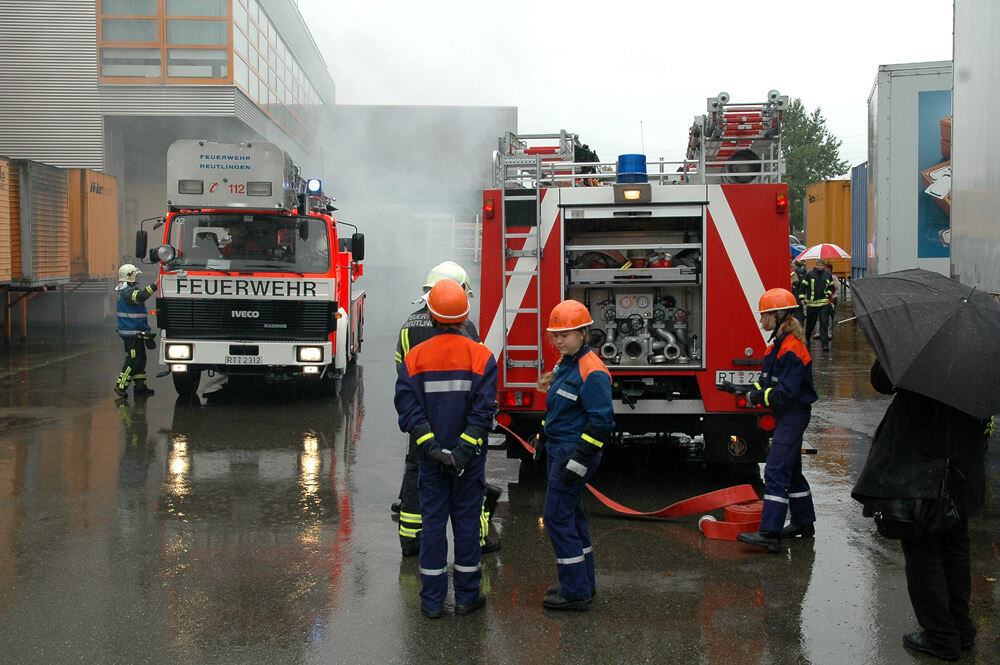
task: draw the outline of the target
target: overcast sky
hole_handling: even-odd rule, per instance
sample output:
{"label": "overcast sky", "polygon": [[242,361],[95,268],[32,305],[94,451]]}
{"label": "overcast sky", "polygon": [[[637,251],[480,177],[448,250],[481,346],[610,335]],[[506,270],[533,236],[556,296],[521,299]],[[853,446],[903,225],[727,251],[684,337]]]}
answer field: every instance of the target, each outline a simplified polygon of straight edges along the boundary
{"label": "overcast sky", "polygon": [[706,98],[727,90],[734,102],[762,102],[771,88],[802,100],[809,111],[820,107],[830,130],[843,141],[841,156],[853,166],[866,160],[867,102],[879,65],[952,59],[953,3],[949,0],[774,0],[770,2],[646,0],[593,1],[482,0],[299,0],[299,7],[325,57],[337,89],[338,104],[517,106],[520,133],[574,132],[606,161],[614,161],[619,153],[644,152],[652,159],[682,160],[693,116],[704,113]]}

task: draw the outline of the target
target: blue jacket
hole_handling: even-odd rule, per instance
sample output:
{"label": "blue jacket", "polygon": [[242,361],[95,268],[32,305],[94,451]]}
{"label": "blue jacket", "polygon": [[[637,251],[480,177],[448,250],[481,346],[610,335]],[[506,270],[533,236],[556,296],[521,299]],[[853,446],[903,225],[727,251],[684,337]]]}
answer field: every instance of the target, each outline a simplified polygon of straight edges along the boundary
{"label": "blue jacket", "polygon": [[155,293],[156,288],[152,285],[142,288],[137,288],[134,284],[130,284],[120,292],[117,307],[117,332],[122,337],[133,337],[138,336],[151,330],[147,320],[147,312],[144,302]]}
{"label": "blue jacket", "polygon": [[569,446],[575,447],[583,441],[601,448],[609,439],[614,427],[610,374],[602,360],[586,344],[574,356],[564,356],[554,368],[554,377],[546,396],[546,411],[544,429],[548,447]]}
{"label": "blue jacket", "polygon": [[810,353],[804,344],[793,335],[787,334],[777,338],[767,349],[758,386],[764,393],[764,405],[778,414],[793,408],[807,406],[817,400],[817,394],[814,388]]}
{"label": "blue jacket", "polygon": [[456,449],[462,435],[467,429],[476,428],[479,435],[485,436],[485,432],[492,429],[497,389],[497,364],[489,349],[454,330],[446,330],[411,349],[406,355],[398,373],[394,401],[398,416],[398,424],[402,431],[411,433],[429,428],[440,446],[447,449]]}

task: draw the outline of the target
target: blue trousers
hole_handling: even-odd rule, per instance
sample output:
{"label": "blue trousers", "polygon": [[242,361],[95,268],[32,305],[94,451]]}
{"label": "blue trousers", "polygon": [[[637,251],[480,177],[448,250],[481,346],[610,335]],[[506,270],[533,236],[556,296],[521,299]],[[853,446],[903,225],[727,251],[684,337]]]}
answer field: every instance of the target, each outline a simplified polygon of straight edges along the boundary
{"label": "blue trousers", "polygon": [[562,484],[560,477],[564,469],[564,462],[575,452],[575,446],[548,446],[547,451],[547,490],[544,509],[544,520],[556,558],[558,579],[562,589],[562,595],[571,600],[591,598],[596,585],[594,557],[588,522],[583,509],[582,495],[585,483],[590,479],[600,464],[601,454],[597,454],[590,463],[584,479],[572,485]]}
{"label": "blue trousers", "polygon": [[421,454],[419,461],[419,498],[423,524],[419,557],[421,584],[420,597],[424,607],[431,612],[442,608],[448,589],[447,566],[448,547],[447,526],[450,518],[454,539],[454,571],[453,580],[456,605],[471,605],[478,598],[482,573],[480,562],[482,550],[480,543],[481,526],[480,521],[485,490],[485,454],[475,457],[466,465],[464,473],[458,478],[443,473],[439,464],[428,459]]}
{"label": "blue trousers", "polygon": [[760,531],[782,532],[787,511],[791,514],[791,525],[798,526],[813,523],[816,519],[809,485],[802,473],[802,458],[801,451],[803,434],[809,422],[811,409],[807,406],[795,408],[777,416],[773,439],[766,461],[764,475],[764,501]]}

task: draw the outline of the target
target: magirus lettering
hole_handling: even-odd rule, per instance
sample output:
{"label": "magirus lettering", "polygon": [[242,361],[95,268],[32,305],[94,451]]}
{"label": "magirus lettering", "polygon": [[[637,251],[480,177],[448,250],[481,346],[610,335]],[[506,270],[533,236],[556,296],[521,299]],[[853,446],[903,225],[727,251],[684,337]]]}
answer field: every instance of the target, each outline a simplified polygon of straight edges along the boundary
{"label": "magirus lettering", "polygon": [[260,317],[259,311],[251,310],[234,310],[230,312],[232,318],[249,318],[256,319]]}

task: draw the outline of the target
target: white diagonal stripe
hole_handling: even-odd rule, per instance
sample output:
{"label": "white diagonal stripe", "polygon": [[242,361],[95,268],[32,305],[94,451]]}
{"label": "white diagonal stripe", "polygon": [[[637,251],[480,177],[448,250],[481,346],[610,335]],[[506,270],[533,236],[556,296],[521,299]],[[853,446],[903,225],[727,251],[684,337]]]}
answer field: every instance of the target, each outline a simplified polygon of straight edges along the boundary
{"label": "white diagonal stripe", "polygon": [[[731,262],[753,318],[757,320],[757,309],[760,298],[765,291],[761,278],[723,190],[721,185],[708,185],[709,211],[722,241],[725,251]],[[763,342],[767,343],[767,333],[759,327]]]}

